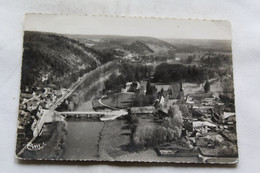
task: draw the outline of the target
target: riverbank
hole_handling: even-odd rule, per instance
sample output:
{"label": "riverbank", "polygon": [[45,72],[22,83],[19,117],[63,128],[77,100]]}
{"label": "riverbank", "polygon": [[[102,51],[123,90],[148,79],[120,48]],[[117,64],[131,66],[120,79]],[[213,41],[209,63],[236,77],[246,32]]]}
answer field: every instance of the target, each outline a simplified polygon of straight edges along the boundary
{"label": "riverbank", "polygon": [[21,158],[32,159],[36,159],[36,160],[44,158],[47,159],[61,159],[64,150],[64,146],[66,142],[66,138],[68,130],[67,129],[67,122],[65,121],[56,121],[58,122],[54,122],[43,128],[44,131],[41,137],[36,138],[32,145],[43,144],[44,144],[44,147],[40,150],[34,150],[36,151],[26,149],[19,157]]}
{"label": "riverbank", "polygon": [[131,129],[128,124],[126,120],[116,120],[112,121],[108,121],[104,122],[104,127],[101,132],[100,137],[101,137],[99,145],[99,154],[101,159],[104,160],[115,160],[115,158],[129,153],[128,151],[121,149],[126,145],[130,144],[131,140],[130,139],[131,133]]}

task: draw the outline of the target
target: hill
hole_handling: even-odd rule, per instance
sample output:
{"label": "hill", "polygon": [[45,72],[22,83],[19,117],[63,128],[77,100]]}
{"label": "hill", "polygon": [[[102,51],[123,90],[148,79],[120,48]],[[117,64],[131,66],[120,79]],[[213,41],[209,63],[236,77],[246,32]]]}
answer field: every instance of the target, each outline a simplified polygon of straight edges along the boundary
{"label": "hill", "polygon": [[101,65],[114,59],[123,59],[126,57],[142,57],[147,59],[157,57],[165,58],[170,57],[174,57],[175,50],[176,48],[171,44],[165,41],[150,37],[109,36],[95,35],[71,35],[37,32],[25,31],[24,36],[24,47],[22,73],[22,83],[21,87],[23,90],[27,86],[32,87],[53,85],[61,87],[69,86],[72,82],[76,81],[79,76],[96,68]]}
{"label": "hill", "polygon": [[112,53],[116,55],[122,55],[122,54],[126,55],[130,53],[136,54],[137,56],[148,55],[162,56],[163,55],[167,56],[170,54],[174,54],[176,47],[171,44],[165,41],[156,38],[148,37],[139,37],[121,36],[105,35],[101,36],[91,35],[68,35],[68,37],[77,40],[82,43],[94,49],[104,52],[108,52]]}
{"label": "hill", "polygon": [[229,40],[210,40],[204,39],[206,40],[200,39],[163,39],[167,42],[171,44],[175,45],[177,53],[178,52],[190,52],[199,51],[207,51],[211,50],[212,51],[227,52],[231,52],[231,41]]}
{"label": "hill", "polygon": [[30,32],[26,31],[24,34],[24,50],[23,54],[22,79],[22,89],[26,86],[43,86],[51,84],[59,84],[60,87],[67,85],[73,81],[75,81],[79,74],[90,71],[100,65],[110,60],[109,58],[105,58],[102,54],[93,49],[92,49],[77,41],[66,37],[62,35],[56,34],[37,32]]}

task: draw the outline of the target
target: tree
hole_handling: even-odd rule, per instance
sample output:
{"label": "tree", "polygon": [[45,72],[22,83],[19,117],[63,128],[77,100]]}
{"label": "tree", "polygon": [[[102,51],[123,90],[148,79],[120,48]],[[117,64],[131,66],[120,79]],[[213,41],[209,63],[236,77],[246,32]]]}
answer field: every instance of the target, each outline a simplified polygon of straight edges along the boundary
{"label": "tree", "polygon": [[149,79],[146,85],[146,95],[152,94],[151,93],[151,84]]}
{"label": "tree", "polygon": [[133,100],[133,105],[134,107],[138,107],[143,106],[143,99],[144,99],[143,95],[137,94],[137,92]]}
{"label": "tree", "polygon": [[185,104],[181,104],[180,106],[179,104],[180,110],[182,113],[183,117],[187,117],[191,118],[192,116],[192,115],[189,110]]}
{"label": "tree", "polygon": [[138,71],[139,70],[136,70],[135,75],[135,80],[139,82],[140,80],[140,75]]}
{"label": "tree", "polygon": [[164,93],[164,89],[162,88],[161,87],[160,95],[162,96]]}
{"label": "tree", "polygon": [[187,59],[187,63],[189,64],[193,61],[193,57],[191,56],[190,55]]}
{"label": "tree", "polygon": [[166,121],[166,127],[172,129],[177,134],[178,138],[181,136],[182,129],[183,123],[183,119],[182,112],[181,112],[179,107],[178,105],[174,105],[174,106],[170,108],[172,110],[169,110],[169,117]]}
{"label": "tree", "polygon": [[146,74],[148,74],[148,70],[146,64],[144,67],[144,77],[145,77],[149,76]]}
{"label": "tree", "polygon": [[107,81],[106,80],[104,84],[106,89],[106,90],[110,90],[113,89],[116,84],[115,85],[116,78],[116,76],[117,78],[116,73],[112,73],[108,80]]}
{"label": "tree", "polygon": [[204,86],[204,90],[206,94],[207,93],[210,91],[210,84],[207,80]]}

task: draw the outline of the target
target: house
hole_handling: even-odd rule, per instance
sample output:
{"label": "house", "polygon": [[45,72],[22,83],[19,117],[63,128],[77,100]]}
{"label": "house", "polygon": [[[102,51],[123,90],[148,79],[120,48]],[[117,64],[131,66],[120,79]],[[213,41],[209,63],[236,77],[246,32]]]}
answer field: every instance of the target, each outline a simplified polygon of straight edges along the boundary
{"label": "house", "polygon": [[44,93],[42,94],[47,95],[52,92],[52,88],[46,87],[44,89]]}
{"label": "house", "polygon": [[30,93],[21,93],[21,98],[24,98],[29,99],[33,97],[34,96]]}
{"label": "house", "polygon": [[195,100],[194,102],[193,98],[188,95],[186,98],[186,103],[191,105],[195,104]]}
{"label": "house", "polygon": [[181,58],[177,57],[175,57],[175,61],[181,61]]}
{"label": "house", "polygon": [[222,116],[222,122],[228,124],[234,124],[236,120],[235,116],[235,112],[224,112]]}
{"label": "house", "polygon": [[139,82],[135,81],[136,82],[128,82],[126,83],[124,88],[121,89],[122,94],[123,93],[130,92],[140,89],[141,86]]}
{"label": "house", "polygon": [[199,132],[203,134],[207,133],[209,129],[218,127],[214,124],[206,121],[194,121],[193,124],[193,131],[197,130],[195,131]]}
{"label": "house", "polygon": [[231,117],[231,116],[235,116],[235,112],[224,112],[222,116],[222,119],[225,119]]}
{"label": "house", "polygon": [[38,106],[40,102],[38,99],[30,98],[32,99],[27,100],[23,103],[21,104],[25,104],[27,109],[27,110],[31,111],[36,109]]}
{"label": "house", "polygon": [[210,97],[205,98],[202,100],[202,104],[206,106],[213,106],[215,103],[215,96],[213,95]]}
{"label": "house", "polygon": [[230,125],[235,123],[236,121],[235,112],[227,112],[223,111],[219,112],[212,110],[212,120],[219,123],[226,124],[230,124]]}
{"label": "house", "polygon": [[129,91],[132,85],[132,82],[127,82],[125,86],[127,86],[125,88],[127,93]]}
{"label": "house", "polygon": [[165,100],[164,95],[161,95],[160,100],[159,98],[159,102],[161,105],[165,105]]}

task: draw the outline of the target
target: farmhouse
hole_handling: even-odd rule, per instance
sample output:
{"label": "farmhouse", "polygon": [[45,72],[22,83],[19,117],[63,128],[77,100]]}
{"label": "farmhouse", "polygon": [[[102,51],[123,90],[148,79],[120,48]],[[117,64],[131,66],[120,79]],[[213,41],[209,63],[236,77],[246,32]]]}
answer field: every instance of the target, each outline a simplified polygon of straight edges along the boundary
{"label": "farmhouse", "polygon": [[206,121],[194,121],[193,124],[193,128],[194,132],[195,130],[203,134],[207,133],[210,128],[216,128],[216,125]]}
{"label": "farmhouse", "polygon": [[139,82],[135,81],[137,82],[128,82],[125,84],[125,88],[122,88],[121,91],[122,93],[131,92],[135,90],[141,89],[140,88],[141,86]]}

